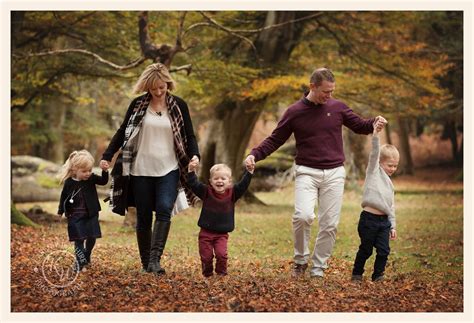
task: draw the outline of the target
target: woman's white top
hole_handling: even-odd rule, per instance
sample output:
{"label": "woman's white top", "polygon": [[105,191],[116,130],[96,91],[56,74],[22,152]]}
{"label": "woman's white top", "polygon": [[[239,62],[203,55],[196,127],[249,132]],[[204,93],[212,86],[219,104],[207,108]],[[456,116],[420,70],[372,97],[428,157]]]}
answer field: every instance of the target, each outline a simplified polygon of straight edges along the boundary
{"label": "woman's white top", "polygon": [[163,176],[178,168],[178,161],[175,153],[173,135],[169,115],[167,111],[161,113],[161,116],[155,112],[148,108],[143,118],[138,140],[138,150],[131,169],[131,175],[138,176]]}

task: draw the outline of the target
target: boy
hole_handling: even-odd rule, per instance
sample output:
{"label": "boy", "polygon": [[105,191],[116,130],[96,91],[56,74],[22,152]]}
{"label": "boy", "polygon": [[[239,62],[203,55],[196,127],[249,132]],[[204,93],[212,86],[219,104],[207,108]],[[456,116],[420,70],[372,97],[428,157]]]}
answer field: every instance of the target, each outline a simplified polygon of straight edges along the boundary
{"label": "boy", "polygon": [[248,167],[239,183],[232,185],[232,173],[230,168],[224,164],[217,164],[210,168],[210,185],[206,185],[198,181],[197,177],[195,173],[198,163],[197,161],[191,161],[188,166],[188,183],[193,192],[203,201],[202,208],[198,224],[201,229],[199,235],[199,250],[202,266],[202,276],[209,277],[213,275],[213,258],[215,253],[216,259],[216,263],[215,270],[216,274],[223,276],[227,274],[227,250],[228,232],[234,231],[234,210],[236,201],[242,196],[249,186],[254,169],[254,167]]}
{"label": "boy", "polygon": [[362,280],[362,276],[366,260],[371,256],[374,246],[377,254],[374,265],[374,271],[372,275],[372,281],[382,281],[388,256],[390,252],[389,241],[397,238],[396,230],[394,200],[394,188],[392,183],[390,177],[397,169],[399,161],[399,151],[392,145],[386,144],[380,147],[379,142],[379,133],[383,127],[380,122],[376,122],[373,133],[372,144],[372,150],[370,154],[364,186],[362,206],[363,208],[358,225],[358,231],[361,241],[356,257],[352,273],[352,280],[357,281]]}

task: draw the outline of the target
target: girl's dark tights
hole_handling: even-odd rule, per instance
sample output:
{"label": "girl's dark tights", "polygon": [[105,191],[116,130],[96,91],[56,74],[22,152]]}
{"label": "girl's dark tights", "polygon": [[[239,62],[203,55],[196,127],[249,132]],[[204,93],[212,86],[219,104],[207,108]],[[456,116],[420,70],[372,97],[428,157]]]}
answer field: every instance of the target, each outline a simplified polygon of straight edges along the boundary
{"label": "girl's dark tights", "polygon": [[75,243],[75,250],[76,258],[79,264],[83,266],[91,261],[91,257],[92,249],[93,249],[96,242],[96,238],[87,238],[85,241],[85,248],[84,245],[84,240],[76,240]]}

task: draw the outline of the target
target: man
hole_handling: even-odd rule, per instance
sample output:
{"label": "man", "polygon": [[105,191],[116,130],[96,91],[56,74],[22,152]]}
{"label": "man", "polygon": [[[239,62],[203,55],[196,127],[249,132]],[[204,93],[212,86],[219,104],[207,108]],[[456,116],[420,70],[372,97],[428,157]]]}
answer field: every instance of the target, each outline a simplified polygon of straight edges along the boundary
{"label": "man", "polygon": [[[258,147],[254,148],[245,160],[246,166],[253,167],[257,161],[264,159],[280,147],[294,133],[296,145],[295,211],[293,217],[294,251],[294,265],[292,275],[296,277],[303,275],[308,266],[308,262],[311,257],[310,276],[322,278],[327,267],[327,261],[332,252],[335,241],[342,203],[345,176],[342,131],[343,125],[359,134],[369,134],[373,132],[373,124],[378,120],[382,121],[381,126],[387,122],[382,116],[370,119],[363,119],[356,114],[342,102],[331,98],[335,88],[335,79],[333,73],[328,68],[318,68],[312,74],[310,80],[310,90],[303,98],[287,108],[274,131]],[[310,230],[315,217],[314,210],[317,202],[319,230],[314,250],[310,258],[309,248]]]}

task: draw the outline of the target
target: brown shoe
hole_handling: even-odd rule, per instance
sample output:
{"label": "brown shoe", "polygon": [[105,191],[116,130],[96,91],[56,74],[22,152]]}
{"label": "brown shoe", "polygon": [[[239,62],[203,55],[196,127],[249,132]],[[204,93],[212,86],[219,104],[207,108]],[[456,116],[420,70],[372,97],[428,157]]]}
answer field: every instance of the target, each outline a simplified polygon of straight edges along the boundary
{"label": "brown shoe", "polygon": [[293,277],[298,277],[303,276],[308,266],[308,264],[300,264],[294,263],[293,267],[292,276]]}

